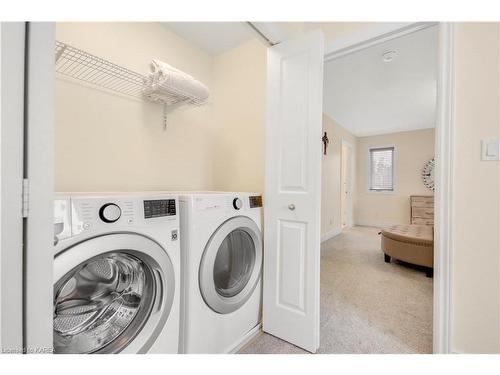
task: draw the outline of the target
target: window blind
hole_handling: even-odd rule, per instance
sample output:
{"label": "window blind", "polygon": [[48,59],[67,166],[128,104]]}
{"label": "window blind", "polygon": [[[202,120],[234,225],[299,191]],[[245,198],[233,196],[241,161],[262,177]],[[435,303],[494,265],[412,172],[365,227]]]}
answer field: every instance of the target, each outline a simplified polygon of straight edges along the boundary
{"label": "window blind", "polygon": [[386,148],[380,148],[370,149],[370,180],[369,189],[373,191],[393,191],[393,175],[394,147],[388,147]]}

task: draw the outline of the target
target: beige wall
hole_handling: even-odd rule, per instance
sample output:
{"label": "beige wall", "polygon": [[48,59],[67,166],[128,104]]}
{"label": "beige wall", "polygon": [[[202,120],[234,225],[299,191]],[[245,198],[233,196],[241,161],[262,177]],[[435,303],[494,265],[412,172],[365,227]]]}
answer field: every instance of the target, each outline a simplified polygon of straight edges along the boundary
{"label": "beige wall", "polygon": [[156,23],[57,23],[57,39],[141,73],[148,73],[148,65],[152,58],[158,58],[194,76],[208,86],[211,91],[210,104],[198,108],[192,107],[175,111],[168,116],[167,131],[163,130],[162,105],[122,97],[58,78],[56,85],[56,191],[123,191],[146,190],[229,190],[262,192],[264,184],[264,129],[266,66],[266,48],[256,39],[215,58]]}
{"label": "beige wall", "polygon": [[328,116],[323,113],[323,132],[327,132],[330,142],[327,148],[327,154],[322,156],[322,196],[321,219],[321,233],[324,238],[341,231],[341,162],[342,140],[349,142],[353,147],[353,157],[355,157],[356,139],[353,135]]}
{"label": "beige wall", "polygon": [[[354,223],[359,225],[382,226],[393,224],[409,224],[410,212],[410,195],[430,195],[434,193],[426,188],[421,179],[421,171],[425,162],[434,157],[435,129],[421,130],[358,138],[356,164],[356,196],[354,206]],[[368,188],[369,168],[369,148],[395,146],[394,177],[394,192],[369,192]]]}
{"label": "beige wall", "polygon": [[499,161],[480,161],[480,140],[486,138],[496,138],[500,137],[499,119],[499,23],[459,23],[456,28],[455,43],[455,120],[454,137],[455,141],[454,196],[454,222],[452,284],[452,350],[458,352],[485,353],[500,353],[499,329],[500,313],[499,309],[500,295],[499,287],[500,209],[500,172]]}
{"label": "beige wall", "polygon": [[[56,89],[56,191],[122,191],[166,189],[210,189],[214,186],[212,161],[214,132],[211,118],[213,109],[210,105],[172,113],[168,119],[168,129],[163,132],[162,106],[139,100],[128,99],[70,82],[58,79]],[[141,73],[148,73],[148,65],[152,58],[164,60],[196,77],[212,89],[212,58],[157,23],[57,23],[57,39]]]}
{"label": "beige wall", "polygon": [[216,57],[214,61],[214,91],[213,89],[215,131],[213,141],[214,153],[213,158],[214,166],[214,188],[220,190],[264,192],[264,185],[265,125],[267,50],[263,44],[255,39]]}

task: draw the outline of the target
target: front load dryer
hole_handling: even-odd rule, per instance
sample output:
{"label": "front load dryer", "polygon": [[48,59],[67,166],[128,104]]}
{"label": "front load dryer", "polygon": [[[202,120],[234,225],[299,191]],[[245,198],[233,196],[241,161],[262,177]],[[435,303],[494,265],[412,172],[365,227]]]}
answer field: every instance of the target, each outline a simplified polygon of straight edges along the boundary
{"label": "front load dryer", "polygon": [[193,193],[178,196],[180,202],[182,275],[181,316],[181,353],[228,353],[236,351],[260,330],[261,306],[261,274],[263,254],[263,244],[261,231],[262,199],[260,195],[245,193]]}
{"label": "front load dryer", "polygon": [[180,298],[180,251],[178,201],[176,196],[97,196],[70,195],[58,197],[55,202],[55,236],[53,318],[53,341],[55,353],[178,353]]}

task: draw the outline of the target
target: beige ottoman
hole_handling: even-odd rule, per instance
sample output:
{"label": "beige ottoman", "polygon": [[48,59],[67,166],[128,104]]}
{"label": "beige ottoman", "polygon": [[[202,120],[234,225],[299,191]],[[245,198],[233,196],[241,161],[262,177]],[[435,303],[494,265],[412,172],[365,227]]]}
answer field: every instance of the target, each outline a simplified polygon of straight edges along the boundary
{"label": "beige ottoman", "polygon": [[391,257],[405,262],[426,267],[426,276],[433,277],[434,239],[433,226],[419,225],[398,225],[387,228],[381,230],[381,248],[384,253],[385,262],[389,263]]}

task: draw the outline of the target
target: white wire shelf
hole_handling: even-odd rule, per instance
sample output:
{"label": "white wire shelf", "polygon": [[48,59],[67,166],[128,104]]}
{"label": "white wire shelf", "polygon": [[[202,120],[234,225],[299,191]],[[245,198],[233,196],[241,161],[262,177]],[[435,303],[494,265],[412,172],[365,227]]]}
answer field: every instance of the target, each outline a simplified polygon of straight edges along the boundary
{"label": "white wire shelf", "polygon": [[143,82],[145,77],[143,75],[81,50],[64,43],[56,41],[55,54],[56,60],[55,64],[56,72],[64,76],[95,86],[100,87],[125,95],[137,98],[143,98]]}
{"label": "white wire shelf", "polygon": [[159,94],[153,90],[149,89],[145,83],[148,82],[148,77],[77,48],[62,42],[56,41],[55,50],[55,67],[57,73],[83,83],[109,90],[113,92],[132,97],[151,101],[163,104],[167,106],[166,113],[174,109],[184,105],[201,105],[206,104],[206,100],[200,100],[181,91],[163,84],[158,84],[161,89]]}

